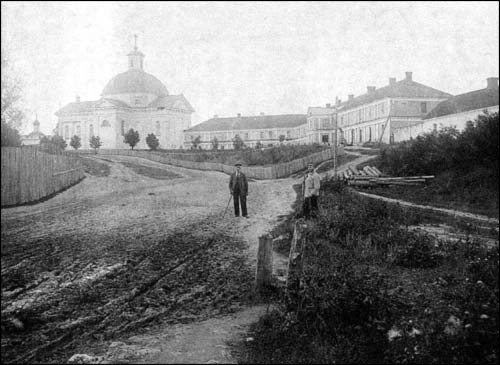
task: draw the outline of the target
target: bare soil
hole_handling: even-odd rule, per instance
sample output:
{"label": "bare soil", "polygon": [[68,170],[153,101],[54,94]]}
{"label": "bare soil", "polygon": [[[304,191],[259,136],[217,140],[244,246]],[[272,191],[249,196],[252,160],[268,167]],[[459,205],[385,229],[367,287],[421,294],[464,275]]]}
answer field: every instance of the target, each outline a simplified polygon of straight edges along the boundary
{"label": "bare soil", "polygon": [[[103,177],[89,176],[79,184],[38,205],[2,209],[2,362],[66,362],[72,354],[82,352],[103,356],[95,362],[147,361],[152,354],[169,363],[168,356],[175,362],[200,362],[208,355],[207,361],[232,362],[225,343],[239,325],[243,327],[256,320],[265,308],[255,304],[252,292],[258,237],[270,231],[278,222],[280,217],[289,213],[294,200],[293,179],[249,182],[248,206],[250,218],[234,217],[229,199],[228,176],[223,173],[188,170],[128,156],[113,156],[100,161],[110,165],[110,175]],[[168,339],[160,349],[170,349],[172,343],[182,343],[173,354],[138,348],[132,355],[126,345],[129,338],[154,329]],[[168,170],[168,180],[141,175],[122,163],[134,164],[135,171],[141,171],[137,166]],[[284,276],[286,269],[286,258],[275,255],[274,274]]]}

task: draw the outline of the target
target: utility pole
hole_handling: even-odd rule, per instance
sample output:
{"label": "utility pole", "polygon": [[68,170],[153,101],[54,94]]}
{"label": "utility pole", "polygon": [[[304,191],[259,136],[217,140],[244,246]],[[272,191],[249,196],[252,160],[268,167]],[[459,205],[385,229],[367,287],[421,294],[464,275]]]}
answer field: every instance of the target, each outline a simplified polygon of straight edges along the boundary
{"label": "utility pole", "polygon": [[333,141],[333,145],[334,173],[334,177],[336,180],[337,174],[337,119],[335,115],[335,111],[330,114],[330,126],[334,125],[335,128]]}

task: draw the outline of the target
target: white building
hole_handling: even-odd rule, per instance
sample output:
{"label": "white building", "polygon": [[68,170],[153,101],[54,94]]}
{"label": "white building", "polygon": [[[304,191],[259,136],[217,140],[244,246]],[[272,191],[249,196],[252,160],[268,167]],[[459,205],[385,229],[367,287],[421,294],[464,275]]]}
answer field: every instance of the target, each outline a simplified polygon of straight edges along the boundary
{"label": "white building", "polygon": [[38,120],[36,118],[33,124],[33,128],[34,126],[33,132],[30,133],[26,135],[21,136],[21,141],[22,145],[39,145],[40,143],[41,138],[45,136],[39,129],[40,128],[40,124]]}
{"label": "white building", "polygon": [[454,96],[442,102],[426,115],[421,122],[411,126],[402,126],[393,130],[395,142],[407,140],[414,138],[421,134],[439,130],[446,127],[454,127],[461,131],[465,128],[468,121],[474,121],[477,117],[485,111],[492,113],[499,112],[499,89],[497,77],[491,77],[487,79],[487,87],[482,89]]}
{"label": "white building", "polygon": [[124,134],[131,128],[139,132],[140,141],[135,148],[147,148],[146,139],[148,134],[153,133],[159,140],[161,148],[182,148],[183,142],[183,131],[191,126],[191,114],[195,111],[183,95],[170,95],[163,83],[154,76],[145,72],[143,68],[144,55],[135,46],[133,51],[128,54],[128,70],[113,77],[104,88],[100,99],[93,101],[80,101],[78,96],[75,102],[66,105],[55,113],[58,118],[57,133],[65,139],[68,145],[73,135],[81,136],[82,149],[89,149],[89,140],[91,136],[99,136],[102,143],[101,149],[115,149],[130,148],[129,144],[124,144]]}

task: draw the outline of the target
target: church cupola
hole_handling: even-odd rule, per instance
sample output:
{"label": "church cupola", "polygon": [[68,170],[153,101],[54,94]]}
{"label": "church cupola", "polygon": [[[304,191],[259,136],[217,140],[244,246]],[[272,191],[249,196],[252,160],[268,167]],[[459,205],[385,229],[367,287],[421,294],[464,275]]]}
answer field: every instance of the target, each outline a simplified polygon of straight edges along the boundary
{"label": "church cupola", "polygon": [[134,51],[133,51],[127,55],[129,60],[129,69],[143,70],[143,59],[145,56],[142,52],[138,51],[137,42],[137,35],[134,35],[135,40]]}
{"label": "church cupola", "polygon": [[35,133],[39,133],[40,131],[39,132],[40,127],[40,123],[37,118],[36,118],[34,122],[33,121],[34,131]]}

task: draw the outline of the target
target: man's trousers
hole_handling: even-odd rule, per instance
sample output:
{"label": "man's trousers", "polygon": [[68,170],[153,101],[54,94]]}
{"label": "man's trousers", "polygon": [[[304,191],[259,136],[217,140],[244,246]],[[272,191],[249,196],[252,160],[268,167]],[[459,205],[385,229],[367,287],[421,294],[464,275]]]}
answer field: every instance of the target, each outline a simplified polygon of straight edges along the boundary
{"label": "man's trousers", "polygon": [[241,203],[242,216],[247,216],[246,196],[247,195],[240,195],[239,193],[235,193],[234,192],[233,197],[235,216],[239,216],[240,212],[239,207]]}

